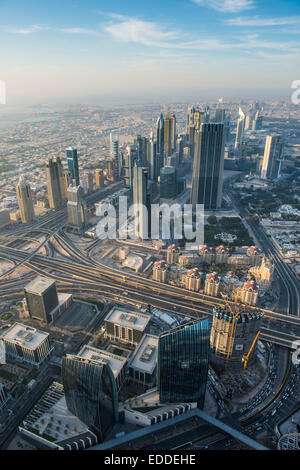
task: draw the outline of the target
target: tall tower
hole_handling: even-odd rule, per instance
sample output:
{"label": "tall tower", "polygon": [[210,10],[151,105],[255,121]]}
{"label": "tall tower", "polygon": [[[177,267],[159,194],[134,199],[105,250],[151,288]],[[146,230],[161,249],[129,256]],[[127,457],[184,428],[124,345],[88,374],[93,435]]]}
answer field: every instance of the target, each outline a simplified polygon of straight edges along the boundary
{"label": "tall tower", "polygon": [[68,225],[76,230],[81,233],[83,232],[87,222],[87,214],[86,203],[84,199],[83,190],[81,186],[69,186],[67,193],[68,197],[67,209],[68,213]]}
{"label": "tall tower", "polygon": [[124,171],[124,175],[125,185],[130,188],[132,187],[133,181],[133,171],[134,165],[138,158],[138,149],[136,145],[129,145],[126,147],[126,151],[124,157],[124,165],[123,167]]}
{"label": "tall tower", "polygon": [[151,230],[150,223],[151,208],[150,205],[150,196],[148,193],[148,170],[137,163],[134,167],[133,178],[133,204],[139,205],[139,208],[136,207],[134,212],[135,224],[135,233],[138,238],[144,239],[148,239],[150,228]]}
{"label": "tall tower", "polygon": [[118,174],[120,177],[121,173],[121,165],[119,149],[119,139],[118,135],[111,133],[110,136],[110,154],[112,159],[118,167]]}
{"label": "tall tower", "polygon": [[160,401],[162,403],[173,403],[196,402],[199,408],[203,408],[208,375],[209,355],[210,328],[208,318],[181,326],[163,333],[159,336],[158,353],[158,386]]}
{"label": "tall tower", "polygon": [[236,138],[235,145],[235,149],[238,150],[239,150],[243,140],[245,125],[245,115],[242,110],[243,109],[239,108],[239,116],[237,124]]}
{"label": "tall tower", "polygon": [[35,219],[34,210],[31,189],[30,185],[25,181],[23,176],[21,176],[18,183],[16,187],[17,196],[20,212],[22,222],[25,223],[31,222]]}
{"label": "tall tower", "polygon": [[283,144],[279,135],[269,135],[266,139],[265,149],[263,161],[262,166],[261,177],[264,179],[275,179],[279,177],[283,158],[282,156],[283,148]]}
{"label": "tall tower", "polygon": [[169,109],[167,109],[167,110],[164,121],[164,151],[168,156],[172,154],[172,133],[173,119],[171,116]]}
{"label": "tall tower", "polygon": [[164,151],[164,118],[162,113],[161,113],[157,121],[157,152],[163,159]]}
{"label": "tall tower", "polygon": [[66,151],[68,167],[68,170],[72,177],[75,181],[76,186],[79,186],[80,182],[79,171],[78,160],[77,149],[75,148],[69,147]]}
{"label": "tall tower", "polygon": [[192,124],[194,124],[194,116],[195,110],[194,106],[190,106],[192,107],[189,107],[186,115],[186,133],[188,136],[189,132],[189,126]]}
{"label": "tall tower", "polygon": [[191,203],[195,209],[196,204],[204,204],[206,209],[215,209],[221,207],[222,199],[222,182],[224,162],[224,139],[223,124],[201,124],[200,130],[196,134],[195,158],[194,159],[192,183]]}
{"label": "tall tower", "polygon": [[48,194],[49,204],[50,208],[56,210],[61,208],[65,204],[67,196],[66,191],[65,181],[63,167],[60,158],[56,157],[57,158],[50,158],[46,164],[46,177]]}

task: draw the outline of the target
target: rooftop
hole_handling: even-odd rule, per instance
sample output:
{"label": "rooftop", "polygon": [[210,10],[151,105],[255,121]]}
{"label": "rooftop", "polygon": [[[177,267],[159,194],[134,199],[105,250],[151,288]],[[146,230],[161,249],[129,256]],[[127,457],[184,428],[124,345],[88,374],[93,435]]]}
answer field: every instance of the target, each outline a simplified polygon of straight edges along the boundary
{"label": "rooftop", "polygon": [[149,322],[151,317],[148,315],[127,310],[116,307],[114,307],[108,314],[104,320],[115,323],[121,326],[132,328],[137,330],[144,331]]}
{"label": "rooftop", "polygon": [[45,332],[32,327],[21,324],[17,322],[9,328],[2,336],[4,339],[12,341],[25,346],[32,349],[36,349],[49,335],[49,334]]}
{"label": "rooftop", "polygon": [[84,345],[78,354],[80,357],[93,360],[98,361],[104,362],[109,364],[116,379],[126,363],[127,359],[116,355],[104,350],[98,349],[92,346]]}
{"label": "rooftop", "polygon": [[25,286],[25,290],[34,294],[41,294],[44,292],[55,283],[55,281],[51,279],[39,276],[36,278],[27,285]]}
{"label": "rooftop", "polygon": [[158,336],[151,335],[146,333],[142,338],[133,355],[130,361],[129,366],[133,368],[147,373],[152,374],[155,368],[157,362],[158,344]]}

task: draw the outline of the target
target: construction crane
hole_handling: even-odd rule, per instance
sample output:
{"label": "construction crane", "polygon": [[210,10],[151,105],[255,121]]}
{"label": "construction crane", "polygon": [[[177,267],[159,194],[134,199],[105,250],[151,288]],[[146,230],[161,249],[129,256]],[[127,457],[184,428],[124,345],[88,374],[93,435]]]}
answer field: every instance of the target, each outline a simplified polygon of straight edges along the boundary
{"label": "construction crane", "polygon": [[235,330],[236,324],[236,320],[240,313],[238,309],[237,308],[237,300],[240,293],[241,289],[236,290],[238,291],[233,291],[232,293],[234,297],[234,304],[235,312],[231,307],[231,306],[227,300],[227,296],[226,295],[221,293],[221,295],[233,316],[231,329],[230,336],[228,344],[226,361],[225,368],[227,368],[228,362],[232,352],[232,342]]}
{"label": "construction crane", "polygon": [[243,355],[242,361],[244,364],[243,373],[242,375],[242,379],[244,379],[245,373],[249,358],[254,347],[257,341],[260,334],[260,330],[259,330],[254,340],[248,353],[249,354]]}

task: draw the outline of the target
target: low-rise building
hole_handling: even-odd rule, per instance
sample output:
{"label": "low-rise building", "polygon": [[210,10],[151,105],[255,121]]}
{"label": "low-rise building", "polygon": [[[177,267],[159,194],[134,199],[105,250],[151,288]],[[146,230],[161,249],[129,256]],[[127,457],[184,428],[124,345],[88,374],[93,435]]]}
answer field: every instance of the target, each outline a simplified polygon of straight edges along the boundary
{"label": "low-rise building", "polygon": [[158,349],[158,337],[150,334],[145,334],[142,338],[130,360],[128,365],[129,375],[130,379],[140,384],[151,387],[155,384],[156,376],[157,357]]}
{"label": "low-rise building", "polygon": [[104,320],[105,330],[105,337],[109,338],[112,341],[128,344],[134,346],[138,345],[142,337],[147,330],[151,317],[148,315],[132,311],[125,310],[115,306],[108,314]]}
{"label": "low-rise building", "polygon": [[53,348],[51,348],[49,334],[45,332],[29,326],[17,322],[2,334],[2,339],[5,345],[6,356],[12,360],[23,363],[39,367],[43,362],[49,358]]}

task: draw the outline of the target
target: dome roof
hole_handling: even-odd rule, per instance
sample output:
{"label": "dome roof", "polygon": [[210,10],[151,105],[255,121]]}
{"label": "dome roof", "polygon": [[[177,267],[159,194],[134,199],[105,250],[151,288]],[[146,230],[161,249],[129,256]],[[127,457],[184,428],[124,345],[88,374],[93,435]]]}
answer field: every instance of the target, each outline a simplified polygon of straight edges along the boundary
{"label": "dome roof", "polygon": [[160,260],[162,261],[158,261],[154,263],[154,267],[157,269],[166,269],[168,265],[167,264],[164,260]]}

